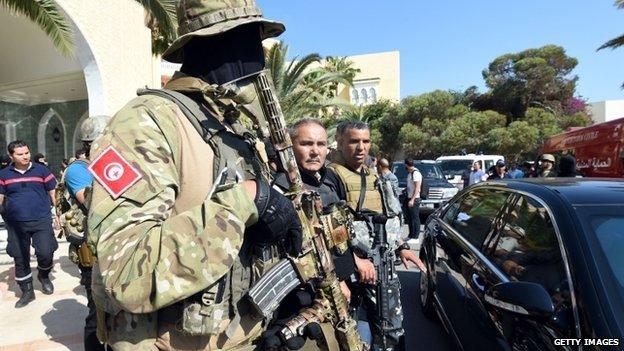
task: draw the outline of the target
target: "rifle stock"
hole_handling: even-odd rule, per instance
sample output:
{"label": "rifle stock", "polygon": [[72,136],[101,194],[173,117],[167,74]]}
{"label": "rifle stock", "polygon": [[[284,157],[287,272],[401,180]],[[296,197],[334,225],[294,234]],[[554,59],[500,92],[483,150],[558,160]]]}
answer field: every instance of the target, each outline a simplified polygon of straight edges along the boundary
{"label": "rifle stock", "polygon": [[288,257],[303,282],[312,281],[317,288],[318,293],[313,306],[303,310],[282,329],[282,336],[287,339],[302,334],[307,324],[314,322],[329,322],[333,326],[341,349],[357,351],[367,350],[368,346],[362,342],[356,327],[356,323],[348,312],[348,303],[341,290],[336,275],[331,250],[344,251],[349,240],[352,217],[346,208],[338,206],[331,214],[323,214],[319,193],[304,191],[302,178],[297,165],[285,120],[268,71],[264,70],[255,77],[254,84],[266,120],[254,120],[261,133],[267,133],[279,157],[279,166],[286,174],[290,188],[286,195],[292,200],[302,225],[303,233],[302,253],[297,257]]}

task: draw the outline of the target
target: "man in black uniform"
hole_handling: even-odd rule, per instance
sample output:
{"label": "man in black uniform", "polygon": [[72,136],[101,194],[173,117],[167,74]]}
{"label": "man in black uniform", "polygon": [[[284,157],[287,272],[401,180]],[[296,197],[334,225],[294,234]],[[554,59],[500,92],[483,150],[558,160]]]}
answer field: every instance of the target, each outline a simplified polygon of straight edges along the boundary
{"label": "man in black uniform", "polygon": [[[327,134],[324,125],[318,119],[308,118],[303,118],[295,123],[290,129],[290,134],[293,145],[293,149],[303,181],[308,189],[316,191],[321,197],[324,209],[326,210],[336,203],[340,201],[334,184],[326,179],[327,169],[325,166],[325,162],[328,152]],[[341,289],[347,300],[350,300],[351,294],[346,282],[354,275],[355,267],[350,249],[343,256],[334,256],[334,260],[336,264],[336,273],[340,282]]]}

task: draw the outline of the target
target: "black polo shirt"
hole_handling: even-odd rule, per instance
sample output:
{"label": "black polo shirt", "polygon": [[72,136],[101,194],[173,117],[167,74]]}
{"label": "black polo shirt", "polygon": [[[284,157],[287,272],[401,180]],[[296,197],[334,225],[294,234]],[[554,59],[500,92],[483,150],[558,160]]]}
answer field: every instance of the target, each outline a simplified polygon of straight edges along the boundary
{"label": "black polo shirt", "polygon": [[16,170],[13,163],[0,171],[0,194],[4,195],[4,219],[8,221],[27,221],[40,220],[46,218],[51,218],[51,201],[48,192],[56,187],[56,180],[54,176],[48,168],[32,161],[30,168],[26,172],[22,173]]}

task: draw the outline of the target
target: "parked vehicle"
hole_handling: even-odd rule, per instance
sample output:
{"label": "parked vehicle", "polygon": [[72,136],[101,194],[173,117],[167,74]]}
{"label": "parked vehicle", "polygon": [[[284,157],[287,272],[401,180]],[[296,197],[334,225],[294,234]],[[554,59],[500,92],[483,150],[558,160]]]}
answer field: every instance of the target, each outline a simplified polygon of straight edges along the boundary
{"label": "parked vehicle", "polygon": [[[424,218],[451,198],[458,192],[458,189],[448,182],[434,160],[421,160],[415,162],[415,167],[419,170],[423,177],[421,192],[420,212],[423,218]],[[400,162],[393,162],[392,171],[397,177],[399,181],[401,203],[404,204],[405,200],[405,195],[404,190],[406,186],[407,176],[407,171],[404,163]]]}
{"label": "parked vehicle", "polygon": [[548,153],[553,154],[557,157],[561,154],[570,154],[575,157],[578,171],[585,177],[607,177],[620,178],[624,177],[624,118],[619,119],[579,129],[556,135],[546,140],[541,150],[540,154]]}
{"label": "parked vehicle", "polygon": [[[427,221],[420,255],[428,270],[420,279],[420,302],[426,316],[439,318],[462,350],[621,350],[624,337],[624,210],[624,181],[583,178],[541,178],[480,183],[458,194],[443,208],[432,214]],[[593,339],[581,346],[561,346],[554,342],[556,338]],[[620,345],[614,348],[603,345]]]}
{"label": "parked vehicle", "polygon": [[475,162],[479,162],[482,170],[486,172],[499,160],[505,160],[504,156],[500,155],[481,155],[470,154],[466,155],[442,156],[437,158],[436,161],[442,170],[448,181],[459,189],[463,189],[464,183],[462,175],[470,169],[471,165]]}

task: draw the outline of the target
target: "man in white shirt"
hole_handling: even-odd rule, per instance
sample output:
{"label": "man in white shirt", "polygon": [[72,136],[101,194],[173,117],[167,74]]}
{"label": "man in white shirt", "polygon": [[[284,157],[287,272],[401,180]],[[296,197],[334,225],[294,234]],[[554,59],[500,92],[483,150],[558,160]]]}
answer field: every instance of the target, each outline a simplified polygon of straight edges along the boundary
{"label": "man in white shirt", "polygon": [[409,229],[409,239],[418,239],[420,231],[420,219],[419,215],[420,197],[420,193],[422,182],[422,176],[418,169],[414,165],[414,161],[406,158],[405,163],[407,171],[406,192],[406,210]]}
{"label": "man in white shirt", "polygon": [[479,162],[477,161],[473,163],[473,170],[471,174],[470,175],[469,185],[475,184],[486,180],[487,179],[487,175],[482,169],[481,171],[481,166]]}

